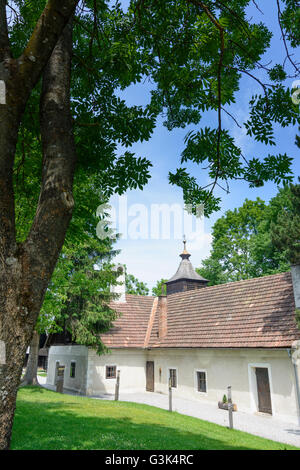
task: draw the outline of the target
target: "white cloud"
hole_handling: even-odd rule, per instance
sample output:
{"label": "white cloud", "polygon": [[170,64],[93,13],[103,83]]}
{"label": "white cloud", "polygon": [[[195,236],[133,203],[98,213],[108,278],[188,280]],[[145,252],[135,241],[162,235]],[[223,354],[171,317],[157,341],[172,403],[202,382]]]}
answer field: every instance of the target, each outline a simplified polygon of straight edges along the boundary
{"label": "white cloud", "polygon": [[203,259],[209,256],[211,248],[212,238],[212,237],[211,233],[204,233],[204,232],[199,235],[197,234],[188,244],[188,251],[193,254],[196,255],[202,259]]}

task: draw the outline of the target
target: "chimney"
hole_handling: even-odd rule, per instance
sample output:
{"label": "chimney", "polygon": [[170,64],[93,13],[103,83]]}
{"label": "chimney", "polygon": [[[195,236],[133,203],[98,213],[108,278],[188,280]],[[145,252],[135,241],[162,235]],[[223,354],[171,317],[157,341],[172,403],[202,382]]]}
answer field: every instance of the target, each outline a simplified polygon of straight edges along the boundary
{"label": "chimney", "polygon": [[112,300],[115,302],[121,303],[125,303],[126,302],[126,298],[125,291],[126,293],[125,276],[125,269],[124,265],[120,264],[118,264],[112,269],[115,271],[122,269],[122,273],[118,276],[117,280],[118,284],[116,285],[111,285],[111,293],[118,294],[119,298]]}
{"label": "chimney", "polygon": [[291,271],[293,288],[295,303],[296,309],[300,309],[300,264],[296,264],[298,265],[291,265]]}
{"label": "chimney", "polygon": [[167,297],[166,295],[162,295],[158,297],[158,313],[159,333],[159,339],[161,339],[165,337],[167,333]]}

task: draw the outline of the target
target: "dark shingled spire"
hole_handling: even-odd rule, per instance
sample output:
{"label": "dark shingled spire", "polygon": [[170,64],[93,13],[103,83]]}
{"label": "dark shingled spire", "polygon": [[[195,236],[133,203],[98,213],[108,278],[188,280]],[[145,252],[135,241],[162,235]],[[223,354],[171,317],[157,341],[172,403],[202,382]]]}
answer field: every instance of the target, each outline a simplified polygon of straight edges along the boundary
{"label": "dark shingled spire", "polygon": [[174,293],[197,289],[207,286],[208,281],[198,274],[194,269],[189,259],[191,255],[190,255],[186,249],[186,241],[184,236],[183,244],[184,242],[184,249],[180,256],[182,260],[175,275],[166,282],[167,290],[167,295]]}

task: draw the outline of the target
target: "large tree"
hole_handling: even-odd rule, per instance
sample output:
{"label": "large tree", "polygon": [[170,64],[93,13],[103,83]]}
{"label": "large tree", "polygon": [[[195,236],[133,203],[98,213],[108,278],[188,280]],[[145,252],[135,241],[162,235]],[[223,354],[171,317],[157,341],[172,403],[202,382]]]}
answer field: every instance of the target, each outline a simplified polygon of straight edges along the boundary
{"label": "large tree", "polygon": [[[44,2],[29,3],[17,2],[21,18],[28,16],[23,29],[18,17],[12,30],[10,44],[6,19],[6,1],[0,1],[0,80],[5,89],[0,106],[0,220],[1,252],[0,285],[0,339],[4,342],[6,351],[6,364],[0,369],[0,449],[9,447],[17,391],[26,350],[31,340],[44,297],[68,229],[74,207],[73,184],[76,160],[78,177],[93,178],[88,193],[99,193],[100,189],[111,191],[115,189],[121,193],[129,187],[128,181],[134,181],[134,185],[145,183],[148,174],[144,171],[140,180],[140,168],[145,169],[145,161],[135,159],[127,152],[116,165],[111,147],[115,147],[117,140],[125,139],[128,145],[142,135],[147,136],[148,128],[142,132],[138,130],[130,136],[122,116],[130,111],[133,118],[137,118],[137,111],[128,109],[113,96],[117,124],[103,122],[104,132],[98,129],[93,148],[87,161],[87,147],[92,150],[93,131],[86,137],[84,129],[89,126],[89,114],[83,125],[83,131],[76,136],[76,149],[73,130],[74,122],[70,102],[73,23],[72,19],[77,1],[49,1],[36,23],[35,29],[27,40],[26,34],[33,26]],[[16,226],[14,182],[15,173],[21,173],[25,158],[21,158],[21,165],[15,157],[17,146],[23,147],[32,128],[28,123],[29,108],[36,91],[40,102],[40,119],[38,135],[29,140],[34,144],[37,137],[41,150],[39,156],[40,181],[36,200],[34,187],[31,195],[34,204],[28,232]],[[111,177],[102,188],[103,178],[114,165],[118,167]],[[95,177],[95,160],[103,150],[102,157],[97,163],[98,171]],[[86,48],[91,38],[86,38],[78,47]],[[74,86],[82,86],[82,81],[78,80]],[[107,87],[111,83],[106,76]],[[25,236],[18,239],[21,231]],[[103,93],[104,83],[99,93]],[[27,152],[29,160],[32,152]],[[34,168],[34,164],[29,164],[29,168]],[[80,154],[81,162],[76,159]],[[90,202],[85,194],[85,201]],[[33,113],[33,121],[37,114]],[[105,94],[110,95],[110,89]]]}
{"label": "large tree", "polygon": [[258,198],[254,201],[246,200],[240,208],[228,211],[215,222],[212,230],[213,242],[210,256],[202,262],[202,266],[196,269],[201,275],[210,280],[210,285],[223,283],[283,272],[289,270],[289,258],[287,250],[287,244],[276,245],[272,236],[272,230],[273,226],[287,237],[296,239],[296,230],[287,230],[283,219],[286,218],[286,211],[291,212],[290,201],[291,189],[287,186],[280,189],[277,195],[267,204]]}
{"label": "large tree", "polygon": [[[185,201],[195,205],[203,202],[207,216],[218,207],[219,200],[214,194],[215,188],[234,179],[245,179],[253,188],[269,180],[291,181],[291,158],[285,154],[246,158],[224,125],[222,117],[235,98],[242,74],[252,78],[261,86],[262,94],[250,100],[250,118],[245,124],[248,134],[270,146],[274,144],[274,124],[286,126],[299,120],[298,106],[291,102],[289,91],[281,83],[287,75],[281,64],[268,69],[259,62],[269,45],[271,34],[263,23],[255,24],[247,19],[248,0],[217,1],[179,0],[132,0],[127,14],[123,12],[119,4],[113,6],[102,0],[85,0],[75,12],[78,1],[70,0],[38,0],[34,2],[0,0],[0,239],[1,243],[0,286],[0,340],[6,344],[6,363],[0,370],[0,449],[9,447],[16,397],[25,352],[30,342],[49,282],[67,233],[74,207],[73,181],[77,178],[94,177],[94,189],[103,185],[105,194],[115,191],[121,193],[129,187],[142,186],[147,182],[149,163],[127,151],[118,159],[115,150],[118,142],[128,147],[134,142],[149,138],[159,114],[166,114],[166,125],[170,130],[190,124],[198,125],[203,114],[209,110],[216,114],[216,128],[197,128],[186,136],[186,147],[181,158],[182,164],[189,161],[206,166],[211,181],[206,188],[182,167],[170,175],[170,182],[182,188]],[[32,144],[38,140],[40,175],[37,200],[33,197],[32,217],[23,238],[17,239],[21,229],[16,224],[15,174],[22,175],[27,140]],[[299,72],[298,64],[293,63],[289,48],[299,46],[299,32],[296,26],[297,1],[286,0],[280,5],[276,2],[288,62],[294,73]],[[117,96],[116,90],[148,78],[155,84],[149,106],[145,108],[128,106]],[[35,96],[40,102],[40,117],[37,132],[32,133],[31,106]],[[15,12],[9,24],[7,20],[7,7]],[[258,71],[266,74],[267,80],[261,78]]]}
{"label": "large tree", "polygon": [[[300,265],[300,184],[292,184],[290,188],[287,204],[279,208],[277,217],[271,224],[271,239],[273,244],[277,249],[285,252],[287,260],[293,265]],[[297,308],[295,312],[295,317],[300,330],[300,310]],[[300,183],[300,178],[298,178],[299,183]]]}
{"label": "large tree", "polygon": [[300,264],[300,184],[292,184],[289,191],[287,204],[281,206],[276,219],[271,222],[271,239],[274,246],[279,250],[286,253],[286,259],[292,264]]}
{"label": "large tree", "polygon": [[[66,142],[58,162],[57,171],[53,171],[56,165],[57,156],[63,143],[57,142],[58,147],[54,154],[45,155],[42,187],[35,219],[27,239],[22,245],[18,245],[16,239],[15,214],[13,184],[13,167],[20,124],[29,96],[39,80],[51,56],[45,75],[50,73],[51,67],[64,47],[70,28],[65,29],[77,3],[76,1],[49,1],[34,29],[33,33],[21,55],[16,58],[12,56],[7,30],[6,13],[6,1],[0,0],[0,79],[5,90],[0,107],[0,226],[1,252],[0,285],[0,339],[4,341],[6,352],[6,364],[0,369],[0,449],[9,447],[17,391],[26,350],[31,339],[44,294],[64,239],[64,233],[70,220],[73,206],[72,183],[75,160],[68,142]],[[62,59],[66,64],[58,80],[68,80],[70,49]],[[64,118],[69,115],[69,105],[67,96],[58,102],[68,110],[62,109],[60,113]],[[68,140],[73,138],[68,124],[64,129]],[[59,41],[55,54],[50,56],[64,29],[66,33]]]}
{"label": "large tree", "polygon": [[[247,8],[250,2],[246,0],[216,1],[183,0],[159,2],[152,0],[132,2],[132,13],[134,24],[152,78],[156,86],[152,93],[153,104],[165,115],[164,125],[170,130],[188,125],[195,127],[185,137],[185,148],[181,154],[180,168],[169,173],[169,182],[182,188],[185,202],[191,205],[195,213],[198,205],[203,204],[207,216],[220,207],[220,197],[215,194],[217,187],[229,192],[231,180],[244,180],[252,187],[263,186],[264,182],[272,180],[277,183],[291,181],[292,177],[290,172],[291,158],[286,154],[273,153],[276,143],[274,128],[278,123],[283,126],[294,124],[299,120],[299,106],[291,101],[291,91],[282,84],[287,77],[299,76],[299,65],[292,60],[293,56],[290,49],[300,44],[300,34],[295,25],[298,21],[297,1],[274,2],[274,7],[278,9],[278,20],[287,57],[284,65],[290,65],[286,71],[281,64],[264,65],[260,61],[262,55],[267,52],[272,34],[263,23],[255,24],[247,19]],[[237,120],[231,110],[231,105],[235,101],[242,77],[252,78],[262,91],[250,98],[249,105],[249,119],[243,123]],[[247,134],[257,141],[266,144],[269,148],[268,156],[263,158],[259,155],[245,155],[243,149],[238,145],[224,120],[225,113],[240,129],[243,125]],[[215,114],[216,127],[198,126],[207,110]],[[196,171],[192,173],[186,168],[197,166],[201,167],[200,178],[196,178]]]}

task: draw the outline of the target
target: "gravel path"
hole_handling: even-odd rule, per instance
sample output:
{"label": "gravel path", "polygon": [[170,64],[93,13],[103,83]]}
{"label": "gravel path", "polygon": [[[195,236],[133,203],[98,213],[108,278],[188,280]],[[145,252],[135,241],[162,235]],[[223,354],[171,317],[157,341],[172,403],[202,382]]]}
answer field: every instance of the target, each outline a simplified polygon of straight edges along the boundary
{"label": "gravel path", "polygon": [[[294,445],[300,448],[300,426],[290,423],[277,420],[274,417],[260,414],[249,414],[238,411],[233,413],[233,428],[276,441]],[[228,426],[228,412],[220,409],[213,404],[179,398],[173,398],[173,411],[198,418],[224,426]],[[127,401],[146,404],[158,407],[164,409],[168,409],[168,396],[162,394],[150,392],[143,392],[141,393],[120,393],[120,401]],[[90,398],[99,399],[114,400],[114,395],[103,395]],[[39,383],[47,388],[52,389],[54,388],[46,385],[46,378],[39,377]]]}

